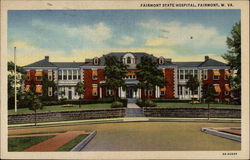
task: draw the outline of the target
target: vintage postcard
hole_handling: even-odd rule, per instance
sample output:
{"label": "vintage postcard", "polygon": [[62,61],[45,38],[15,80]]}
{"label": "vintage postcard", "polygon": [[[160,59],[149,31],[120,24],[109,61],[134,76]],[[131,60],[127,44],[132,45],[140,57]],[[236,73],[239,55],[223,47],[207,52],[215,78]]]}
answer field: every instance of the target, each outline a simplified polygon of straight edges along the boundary
{"label": "vintage postcard", "polygon": [[1,158],[6,159],[249,159],[249,2],[244,0],[240,1],[146,1],[133,0],[129,1],[99,0],[92,1],[78,0],[73,1],[49,0],[19,0],[13,1],[1,0],[1,111]]}

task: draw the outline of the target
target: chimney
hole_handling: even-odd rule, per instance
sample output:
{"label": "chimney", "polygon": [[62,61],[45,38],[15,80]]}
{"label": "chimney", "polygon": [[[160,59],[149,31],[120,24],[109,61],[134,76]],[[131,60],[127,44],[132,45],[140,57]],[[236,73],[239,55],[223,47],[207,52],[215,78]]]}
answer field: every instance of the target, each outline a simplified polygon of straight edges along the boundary
{"label": "chimney", "polygon": [[49,62],[49,56],[45,56],[45,60]]}
{"label": "chimney", "polygon": [[209,60],[209,56],[205,56],[205,61]]}

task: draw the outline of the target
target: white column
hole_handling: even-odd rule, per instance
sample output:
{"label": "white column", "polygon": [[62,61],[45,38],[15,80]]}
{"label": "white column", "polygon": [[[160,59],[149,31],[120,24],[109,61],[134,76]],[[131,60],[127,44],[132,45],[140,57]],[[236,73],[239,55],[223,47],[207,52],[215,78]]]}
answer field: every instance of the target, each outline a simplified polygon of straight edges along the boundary
{"label": "white column", "polygon": [[138,89],[139,94],[139,98],[141,98],[141,89]]}
{"label": "white column", "polygon": [[101,99],[102,97],[102,87],[99,87],[99,95]]}
{"label": "white column", "polygon": [[119,87],[118,90],[118,97],[121,97],[121,87]]}
{"label": "white column", "polygon": [[67,73],[67,81],[68,79],[68,69],[66,73]]}
{"label": "white column", "polygon": [[76,79],[78,80],[79,75],[78,71],[79,72],[77,69],[77,78]]}
{"label": "white column", "polygon": [[183,100],[185,96],[185,88],[186,87],[182,86],[182,96]]}
{"label": "white column", "polygon": [[62,80],[64,80],[64,75],[63,71],[65,70],[61,70],[62,76]]}
{"label": "white column", "polygon": [[183,73],[183,78],[185,81],[185,72],[186,70],[184,68]]}
{"label": "white column", "polygon": [[134,99],[136,95],[134,89],[133,92],[133,97]]}

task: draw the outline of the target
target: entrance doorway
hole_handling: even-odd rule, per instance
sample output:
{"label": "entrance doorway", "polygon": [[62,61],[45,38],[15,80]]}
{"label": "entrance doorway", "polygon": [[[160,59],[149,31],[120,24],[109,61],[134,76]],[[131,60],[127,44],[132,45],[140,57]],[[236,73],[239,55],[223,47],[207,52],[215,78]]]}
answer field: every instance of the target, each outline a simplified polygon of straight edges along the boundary
{"label": "entrance doorway", "polygon": [[133,98],[133,88],[129,88],[131,87],[127,88],[126,89],[126,98]]}

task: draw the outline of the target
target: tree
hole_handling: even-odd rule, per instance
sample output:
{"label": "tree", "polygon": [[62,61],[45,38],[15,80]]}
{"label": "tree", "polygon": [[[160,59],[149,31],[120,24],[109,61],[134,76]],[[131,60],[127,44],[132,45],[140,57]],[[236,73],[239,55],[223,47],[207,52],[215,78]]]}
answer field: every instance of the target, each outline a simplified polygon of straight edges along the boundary
{"label": "tree", "polygon": [[[164,87],[164,82],[165,84],[163,72],[159,69],[158,68],[158,64],[155,62],[149,57],[144,56],[144,57],[141,58],[141,64],[140,62],[137,66],[138,71],[136,73],[139,81],[138,86],[140,88],[142,88],[146,90],[147,93],[149,90],[153,90],[157,86],[162,87],[160,88]],[[149,98],[149,94],[146,95],[148,95],[147,98]]]}
{"label": "tree", "polygon": [[[15,84],[15,66],[14,62],[10,61],[8,63],[8,107],[9,109],[14,108],[15,96],[15,88],[14,90]],[[26,72],[22,67],[18,66],[16,66],[16,72],[17,76],[16,82],[17,86],[17,99],[21,99],[20,98],[22,94],[21,85],[22,87],[23,82],[26,78]]]}
{"label": "tree", "polygon": [[29,91],[25,92],[24,93],[23,99],[20,101],[20,105],[27,107],[31,110],[33,110],[35,113],[35,126],[37,123],[37,111],[38,109],[42,109],[43,107],[43,106],[38,96],[35,92],[35,85],[32,84]]}
{"label": "tree", "polygon": [[208,121],[210,117],[210,102],[213,101],[216,93],[213,85],[209,85],[205,84],[207,85],[203,85],[202,90],[202,98],[205,99],[208,105]]}
{"label": "tree", "polygon": [[236,94],[235,96],[239,98],[240,102],[241,100],[241,22],[237,22],[232,28],[230,37],[227,37],[227,41],[226,42],[229,50],[222,56],[226,61],[232,70],[236,72],[236,76],[234,77],[232,77],[232,82],[234,87],[233,90]]}
{"label": "tree", "polygon": [[121,62],[117,60],[118,59],[114,56],[106,56],[105,59],[105,66],[106,66],[104,70],[104,74],[106,77],[106,82],[101,85],[105,87],[108,89],[112,90],[114,102],[115,101],[117,100],[117,90],[120,86],[121,87],[124,89],[126,86],[125,82],[124,82],[123,78],[125,78],[128,72],[127,66]]}
{"label": "tree", "polygon": [[187,87],[191,90],[192,94],[192,105],[194,102],[194,92],[198,89],[199,85],[199,81],[197,77],[198,76],[194,76],[190,75],[189,78],[189,80],[187,82]]}
{"label": "tree", "polygon": [[82,96],[81,95],[85,93],[85,91],[84,84],[82,82],[78,82],[76,86],[76,92],[78,93],[79,97],[79,108],[81,105],[81,98]]}

